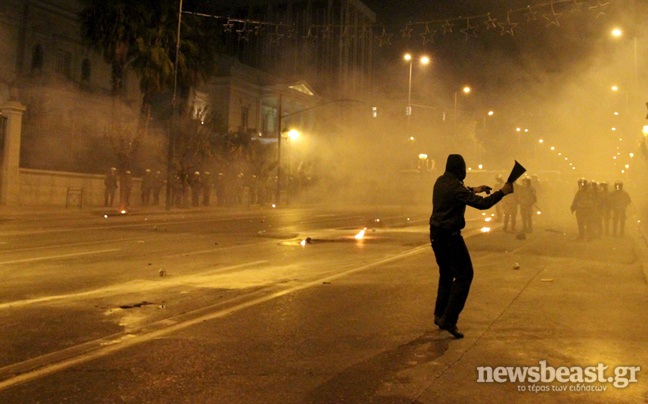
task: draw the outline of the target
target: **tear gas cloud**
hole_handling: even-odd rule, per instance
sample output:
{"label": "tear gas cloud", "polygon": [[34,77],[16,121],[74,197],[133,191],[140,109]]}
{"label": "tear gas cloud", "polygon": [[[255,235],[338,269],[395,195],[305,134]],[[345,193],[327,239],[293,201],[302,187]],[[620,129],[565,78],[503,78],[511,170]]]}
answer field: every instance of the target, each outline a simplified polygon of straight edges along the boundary
{"label": "tear gas cloud", "polygon": [[[640,191],[646,166],[646,155],[641,152],[642,130],[645,121],[646,83],[640,72],[644,71],[648,36],[638,39],[635,70],[635,43],[631,34],[624,38],[615,38],[610,34],[617,20],[626,24],[628,33],[641,34],[641,24],[629,25],[635,18],[622,10],[604,21],[590,18],[562,25],[553,31],[543,25],[534,32],[522,32],[514,38],[494,36],[445,44],[457,52],[451,53],[443,44],[415,51],[431,56],[432,62],[429,66],[412,65],[411,97],[413,106],[411,117],[405,114],[408,96],[409,66],[401,56],[412,49],[396,45],[390,50],[376,49],[381,54],[374,73],[374,105],[378,107],[378,117],[362,116],[355,110],[339,111],[339,116],[330,120],[340,126],[331,139],[315,148],[315,152],[327,165],[319,183],[309,191],[313,200],[332,199],[341,202],[389,202],[430,204],[433,182],[442,173],[448,153],[461,153],[472,169],[466,181],[471,186],[474,178],[492,186],[497,174],[507,174],[515,158],[541,180],[555,185],[544,204],[552,204],[567,211],[577,187],[577,178],[612,184],[622,179],[636,206],[643,206]],[[474,90],[467,96],[456,92],[466,83]],[[435,165],[420,165],[418,155],[426,155]]]}
{"label": "tear gas cloud", "polygon": [[[461,36],[424,47],[396,41],[390,49],[376,46],[372,94],[356,103],[342,103],[318,109],[312,131],[283,146],[283,172],[297,172],[305,160],[311,163],[312,184],[298,196],[302,203],[390,203],[430,205],[433,182],[443,171],[447,154],[462,153],[472,170],[466,181],[471,186],[477,181],[493,186],[497,174],[506,175],[515,158],[541,180],[560,185],[547,201],[564,207],[576,191],[576,179],[581,177],[611,183],[622,179],[638,204],[643,174],[646,169],[646,158],[640,149],[645,114],[644,97],[648,83],[640,72],[645,71],[648,37],[638,22],[628,28],[628,37],[614,38],[609,34],[616,21],[634,21],[635,17],[618,11],[605,20],[588,18],[556,27],[521,28],[515,37],[484,33],[478,38],[465,41]],[[23,162],[43,169],[42,162],[64,160],[74,156],[75,164],[87,165],[85,172],[102,172],[115,163],[114,154],[104,136],[106,129],[114,122],[105,107],[110,104],[109,97],[96,94],[79,95],[73,100],[62,100],[56,82],[48,83],[51,101],[43,103],[27,89],[21,96],[29,107],[25,117],[25,149],[33,156]],[[165,168],[164,154],[168,129],[163,124],[152,129],[140,151],[140,168]],[[409,89],[409,65],[401,58],[405,52],[430,56],[430,65],[413,64],[411,87],[412,115],[405,115]],[[36,132],[65,133],[56,122],[73,122],[73,131],[45,143],[30,140]],[[119,112],[119,119],[132,127],[137,125],[137,116]],[[38,117],[43,110],[52,114],[50,122],[39,122]],[[474,88],[468,96],[459,91],[465,84]],[[82,136],[97,139],[95,143],[82,143]],[[372,107],[377,107],[377,117],[372,116]],[[412,19],[403,11],[402,18]],[[137,79],[128,82],[136,86]]]}

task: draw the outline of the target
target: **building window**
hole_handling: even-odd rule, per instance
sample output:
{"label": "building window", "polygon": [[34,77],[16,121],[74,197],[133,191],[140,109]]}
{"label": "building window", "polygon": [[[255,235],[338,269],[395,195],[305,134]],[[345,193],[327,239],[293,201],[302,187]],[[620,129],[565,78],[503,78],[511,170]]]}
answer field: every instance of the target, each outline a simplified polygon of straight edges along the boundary
{"label": "building window", "polygon": [[31,73],[38,73],[42,70],[43,60],[43,53],[42,48],[40,44],[36,44],[32,49],[32,50]]}
{"label": "building window", "polygon": [[55,69],[56,73],[66,78],[71,79],[71,53],[66,51],[58,50],[56,56],[56,64]]}

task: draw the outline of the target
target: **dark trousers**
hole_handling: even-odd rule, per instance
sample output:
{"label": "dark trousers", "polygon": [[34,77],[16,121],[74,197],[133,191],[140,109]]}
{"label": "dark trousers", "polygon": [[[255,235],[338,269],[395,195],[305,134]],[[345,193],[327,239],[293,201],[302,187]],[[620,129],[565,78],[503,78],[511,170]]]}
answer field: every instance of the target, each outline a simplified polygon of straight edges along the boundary
{"label": "dark trousers", "polygon": [[435,311],[435,317],[442,317],[442,321],[449,325],[453,325],[457,323],[459,315],[463,309],[468,296],[470,287],[473,277],[473,268],[470,256],[463,238],[461,235],[443,235],[432,238],[432,245],[440,273]]}

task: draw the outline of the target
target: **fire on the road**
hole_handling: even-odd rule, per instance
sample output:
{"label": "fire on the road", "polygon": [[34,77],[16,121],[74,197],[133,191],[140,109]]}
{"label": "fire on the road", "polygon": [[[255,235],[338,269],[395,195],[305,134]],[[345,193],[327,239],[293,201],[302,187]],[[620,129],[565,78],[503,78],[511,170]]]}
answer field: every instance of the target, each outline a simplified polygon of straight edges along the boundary
{"label": "fire on the road", "polygon": [[353,237],[357,240],[361,240],[363,239],[365,234],[366,228],[362,230],[357,234]]}

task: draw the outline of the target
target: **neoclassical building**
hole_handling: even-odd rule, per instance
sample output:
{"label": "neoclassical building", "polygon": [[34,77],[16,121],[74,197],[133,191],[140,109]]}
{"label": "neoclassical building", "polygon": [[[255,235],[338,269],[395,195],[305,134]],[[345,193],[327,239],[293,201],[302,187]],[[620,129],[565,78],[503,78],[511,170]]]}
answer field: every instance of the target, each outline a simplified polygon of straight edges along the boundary
{"label": "neoclassical building", "polygon": [[[0,139],[3,165],[0,194],[10,189],[19,195],[1,199],[0,203],[65,203],[61,196],[69,178],[45,179],[63,172],[94,175],[92,185],[81,185],[99,192],[101,175],[115,160],[109,137],[115,125],[136,122],[141,96],[137,77],[131,71],[127,72],[121,101],[116,105],[110,96],[110,68],[99,55],[83,46],[79,31],[78,15],[82,7],[79,0],[0,0],[0,106],[11,105],[11,116],[20,117],[19,138],[10,142],[9,126],[15,133],[17,118],[8,123],[10,112],[1,112]],[[276,139],[281,130],[279,116],[310,107],[324,98],[367,98],[370,94],[373,53],[370,39],[360,39],[358,35],[330,36],[330,40],[306,41],[293,35],[279,47],[267,35],[255,45],[243,46],[224,31],[222,40],[230,51],[235,41],[237,50],[221,58],[217,74],[191,93],[195,118],[206,111],[221,117],[229,131],[245,131],[260,137]],[[245,9],[267,23],[277,21],[306,29],[317,24],[334,30],[350,24],[357,28],[373,22],[375,18],[372,12],[356,0],[322,2],[262,1]],[[290,118],[305,127],[313,127],[312,115],[306,113]],[[150,149],[163,146],[164,137],[150,138],[145,146]],[[157,156],[144,154],[142,166],[156,163]],[[42,186],[49,183],[48,198],[42,198]],[[7,153],[20,154],[10,158]]]}

